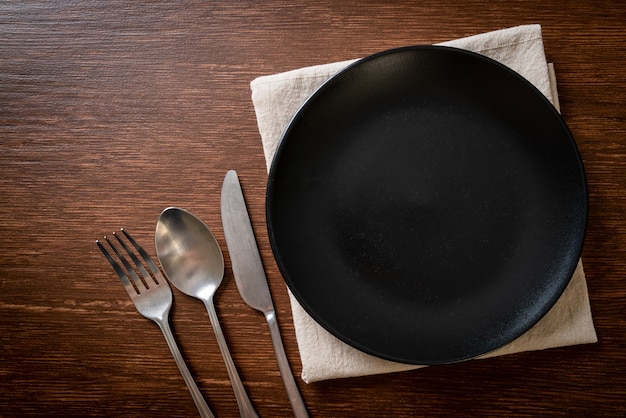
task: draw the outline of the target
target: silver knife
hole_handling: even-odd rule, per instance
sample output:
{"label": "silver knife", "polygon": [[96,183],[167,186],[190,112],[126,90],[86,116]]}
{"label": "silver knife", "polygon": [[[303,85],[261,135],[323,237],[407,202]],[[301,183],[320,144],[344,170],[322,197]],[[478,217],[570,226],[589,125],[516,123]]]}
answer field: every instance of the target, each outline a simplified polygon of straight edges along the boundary
{"label": "silver knife", "polygon": [[225,177],[221,193],[221,213],[224,232],[237,287],[244,301],[251,307],[262,312],[267,320],[279,368],[288,397],[295,417],[300,418],[308,417],[307,411],[297,386],[294,380],[284,349],[269,288],[239,181],[236,171],[230,169]]}

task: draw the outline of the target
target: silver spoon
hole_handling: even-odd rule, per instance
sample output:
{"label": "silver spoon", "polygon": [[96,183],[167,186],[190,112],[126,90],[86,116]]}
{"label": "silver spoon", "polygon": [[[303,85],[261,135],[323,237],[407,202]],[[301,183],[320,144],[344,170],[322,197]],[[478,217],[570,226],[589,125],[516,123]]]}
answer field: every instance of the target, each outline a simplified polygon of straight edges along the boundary
{"label": "silver spoon", "polygon": [[223,278],[224,272],[224,261],[222,252],[214,236],[206,225],[191,213],[183,209],[173,207],[169,207],[162,212],[158,220],[155,233],[155,243],[157,255],[163,269],[171,283],[182,292],[203,301],[207,309],[235,394],[239,408],[241,417],[258,417],[249,399],[232,359],[221,328],[214,305],[213,298]]}

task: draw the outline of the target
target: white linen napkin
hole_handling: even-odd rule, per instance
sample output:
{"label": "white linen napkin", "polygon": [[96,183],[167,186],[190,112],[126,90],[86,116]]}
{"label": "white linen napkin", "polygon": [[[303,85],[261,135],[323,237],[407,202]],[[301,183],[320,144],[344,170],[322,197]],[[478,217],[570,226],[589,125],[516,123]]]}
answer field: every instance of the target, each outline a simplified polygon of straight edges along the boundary
{"label": "white linen napkin", "polygon": [[[277,146],[283,133],[294,114],[312,93],[330,77],[356,60],[351,60],[303,68],[279,74],[259,77],[251,82],[252,97],[268,170]],[[312,319],[290,293],[294,325],[302,364],[302,379],[307,383],[329,379],[403,371],[424,367],[392,362],[366,354],[344,343],[329,333]],[[533,328],[512,342],[482,357],[490,357],[526,351],[537,350],[570,345],[596,342],[597,338],[592,319],[585,277],[581,260],[580,260],[570,283],[557,303]],[[439,44],[465,49],[482,54],[503,63],[523,76],[536,86],[558,109],[559,105],[553,65],[548,64],[545,56],[540,25],[525,25],[473,36]]]}

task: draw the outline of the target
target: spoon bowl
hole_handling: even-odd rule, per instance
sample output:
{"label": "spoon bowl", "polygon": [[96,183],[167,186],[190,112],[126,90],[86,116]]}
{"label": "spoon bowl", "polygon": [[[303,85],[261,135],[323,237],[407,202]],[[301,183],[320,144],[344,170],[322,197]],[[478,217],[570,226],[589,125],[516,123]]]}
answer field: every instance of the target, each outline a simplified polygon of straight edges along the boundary
{"label": "spoon bowl", "polygon": [[187,295],[203,300],[212,298],[223,280],[224,270],[224,260],[222,252],[216,239],[208,227],[199,219],[189,212],[182,209],[170,207],[162,212],[158,221],[155,234],[155,242],[159,260],[169,279],[179,290]]}
{"label": "spoon bowl", "polygon": [[207,309],[235,394],[241,417],[258,417],[248,397],[234,364],[224,337],[213,302],[214,296],[223,279],[224,271],[224,258],[218,242],[206,224],[189,212],[181,208],[169,207],[164,210],[159,217],[155,232],[155,245],[158,258],[165,273],[170,282],[179,290],[189,296],[197,298],[203,301]]}

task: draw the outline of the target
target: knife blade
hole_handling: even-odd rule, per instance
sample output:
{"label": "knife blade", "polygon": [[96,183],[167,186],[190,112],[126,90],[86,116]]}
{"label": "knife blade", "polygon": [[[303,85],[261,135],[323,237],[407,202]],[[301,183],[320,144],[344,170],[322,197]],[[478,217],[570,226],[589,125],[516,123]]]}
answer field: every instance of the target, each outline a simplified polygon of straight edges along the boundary
{"label": "knife blade", "polygon": [[229,169],[224,179],[221,192],[221,211],[223,227],[236,285],[243,300],[251,307],[262,312],[268,324],[280,372],[294,416],[298,418],[308,417],[307,411],[295,381],[285,353],[272,299],[244,198],[236,171]]}

